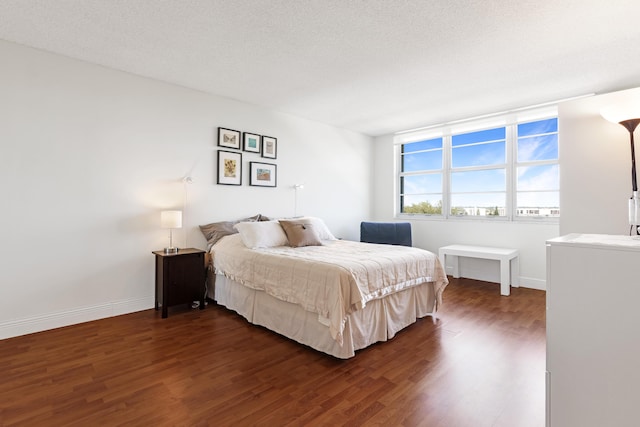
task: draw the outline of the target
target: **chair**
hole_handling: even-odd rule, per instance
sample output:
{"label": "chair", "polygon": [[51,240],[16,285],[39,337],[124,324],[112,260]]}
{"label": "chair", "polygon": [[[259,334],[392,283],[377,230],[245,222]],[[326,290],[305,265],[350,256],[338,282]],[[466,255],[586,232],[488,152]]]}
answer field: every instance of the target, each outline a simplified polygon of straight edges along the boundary
{"label": "chair", "polygon": [[406,222],[405,223],[361,222],[360,229],[360,241],[369,243],[388,244],[395,245],[412,246],[411,224]]}

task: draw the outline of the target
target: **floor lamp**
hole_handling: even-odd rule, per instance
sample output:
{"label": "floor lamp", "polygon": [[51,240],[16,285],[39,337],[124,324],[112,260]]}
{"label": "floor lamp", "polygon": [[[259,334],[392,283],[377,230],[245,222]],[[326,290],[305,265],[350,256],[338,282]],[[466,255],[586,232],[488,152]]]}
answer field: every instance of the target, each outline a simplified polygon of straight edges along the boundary
{"label": "floor lamp", "polygon": [[629,103],[622,105],[617,105],[604,108],[601,111],[601,115],[607,120],[614,123],[618,123],[627,129],[630,135],[631,159],[631,170],[632,194],[629,200],[629,213],[630,235],[636,236],[640,234],[638,229],[640,225],[640,202],[638,198],[638,194],[635,157],[634,132],[640,121],[640,102],[636,103]]}

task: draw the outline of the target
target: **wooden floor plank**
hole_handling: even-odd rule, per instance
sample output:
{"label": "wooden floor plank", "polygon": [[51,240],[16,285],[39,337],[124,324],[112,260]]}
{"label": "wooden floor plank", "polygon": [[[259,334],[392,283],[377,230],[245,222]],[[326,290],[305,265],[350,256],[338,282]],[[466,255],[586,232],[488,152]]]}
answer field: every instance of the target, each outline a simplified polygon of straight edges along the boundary
{"label": "wooden floor plank", "polygon": [[499,296],[499,285],[465,279],[452,279],[444,295],[445,303],[435,320],[423,318],[388,341],[357,352],[355,359],[340,360],[317,352],[260,327],[248,324],[240,315],[212,303],[204,310],[174,310],[167,319],[161,319],[159,311],[150,310],[0,341],[0,426],[77,425],[155,425],[216,426],[234,425],[297,426],[301,425],[434,426],[496,426],[531,427],[544,426],[545,318],[545,292],[515,287],[509,297]]}

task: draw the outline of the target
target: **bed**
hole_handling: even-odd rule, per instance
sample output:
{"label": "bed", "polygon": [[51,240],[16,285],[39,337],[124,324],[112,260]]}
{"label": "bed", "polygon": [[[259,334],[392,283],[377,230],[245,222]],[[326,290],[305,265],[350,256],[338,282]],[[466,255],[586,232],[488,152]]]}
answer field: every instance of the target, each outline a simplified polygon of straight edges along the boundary
{"label": "bed", "polygon": [[448,281],[436,254],[416,248],[356,242],[336,239],[319,218],[309,217],[283,221],[262,221],[254,217],[248,221],[239,221],[226,225],[225,235],[213,239],[203,230],[210,243],[209,249],[211,264],[207,296],[219,304],[237,312],[250,322],[264,327],[317,350],[342,359],[353,357],[356,351],[377,342],[390,340],[399,331],[427,315],[433,315],[442,303],[442,295]]}

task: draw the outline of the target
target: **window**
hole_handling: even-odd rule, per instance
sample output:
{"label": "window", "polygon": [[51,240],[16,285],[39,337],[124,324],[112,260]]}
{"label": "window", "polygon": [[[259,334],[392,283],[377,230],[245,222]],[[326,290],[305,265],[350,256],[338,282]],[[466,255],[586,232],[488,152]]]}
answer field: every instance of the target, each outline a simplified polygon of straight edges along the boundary
{"label": "window", "polygon": [[559,200],[558,127],[555,109],[551,111],[529,113],[521,116],[494,118],[492,124],[467,122],[460,126],[445,126],[425,132],[415,132],[398,135],[395,140],[399,147],[399,171],[398,176],[399,214],[417,214],[447,217],[472,217],[512,219],[554,218],[560,215]]}
{"label": "window", "polygon": [[401,145],[402,155],[400,183],[401,204],[403,208],[401,212],[416,214],[442,214],[443,172],[443,137],[419,141]]}
{"label": "window", "polygon": [[558,131],[557,118],[518,124],[517,128],[516,197],[516,216],[536,216],[559,217],[559,176],[558,153]]}
{"label": "window", "polygon": [[452,135],[451,140],[451,165],[450,216],[506,216],[507,177],[506,170],[506,128],[502,127]]}

